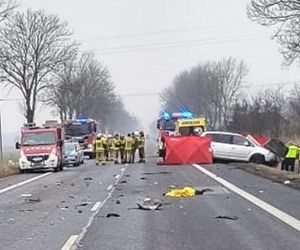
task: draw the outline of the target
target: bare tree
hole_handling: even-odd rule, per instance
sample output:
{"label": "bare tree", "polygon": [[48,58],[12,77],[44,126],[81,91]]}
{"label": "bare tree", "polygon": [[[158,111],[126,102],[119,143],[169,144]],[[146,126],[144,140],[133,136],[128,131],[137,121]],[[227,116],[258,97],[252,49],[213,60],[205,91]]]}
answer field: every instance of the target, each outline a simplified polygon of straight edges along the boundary
{"label": "bare tree", "polygon": [[293,63],[296,59],[299,59],[300,53],[300,2],[293,0],[251,0],[251,2],[248,6],[248,15],[250,19],[257,22],[262,25],[269,26],[276,26],[276,31],[273,37],[281,46],[281,52],[284,58],[285,64],[289,65]]}
{"label": "bare tree", "polygon": [[242,61],[238,61],[230,57],[230,58],[222,60],[215,64],[214,71],[216,76],[218,80],[218,84],[216,86],[215,92],[216,112],[220,118],[220,127],[224,129],[228,129],[229,122],[232,114],[231,109],[235,102],[238,97],[239,92],[241,89],[243,81],[248,71],[244,62]]}
{"label": "bare tree", "polygon": [[16,7],[17,5],[15,0],[0,0],[0,22],[4,21],[6,19],[11,15],[13,11]]}
{"label": "bare tree", "polygon": [[37,102],[42,93],[51,85],[51,81],[60,68],[69,58],[73,56],[76,50],[75,44],[70,42],[71,33],[67,30],[67,24],[63,22],[55,15],[49,15],[42,11],[36,11],[28,10],[24,13],[18,13],[11,19],[6,22],[4,28],[0,30],[0,64],[1,80],[5,85],[19,89],[24,98],[24,112],[27,122],[33,122]]}
{"label": "bare tree", "polygon": [[100,121],[103,127],[108,123],[111,130],[122,132],[127,129],[131,129],[137,124],[137,120],[133,117],[125,110],[123,102],[116,96],[114,89],[114,84],[112,83],[108,69],[99,62],[95,57],[93,53],[83,53],[80,57],[65,64],[60,73],[55,85],[50,92],[50,94],[46,100],[47,104],[56,109],[56,111],[60,116],[61,120],[70,119],[75,112],[79,116],[81,115],[91,117]]}

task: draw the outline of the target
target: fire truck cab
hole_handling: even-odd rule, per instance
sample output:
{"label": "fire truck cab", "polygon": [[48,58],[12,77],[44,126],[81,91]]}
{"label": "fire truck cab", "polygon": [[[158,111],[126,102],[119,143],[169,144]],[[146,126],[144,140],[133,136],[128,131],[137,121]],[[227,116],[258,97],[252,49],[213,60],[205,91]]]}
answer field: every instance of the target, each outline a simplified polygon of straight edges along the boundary
{"label": "fire truck cab", "polygon": [[91,159],[95,157],[94,149],[93,146],[96,139],[97,133],[97,123],[95,120],[88,118],[81,118],[83,119],[68,120],[64,122],[64,129],[65,137],[67,140],[72,139],[76,139],[79,143],[83,150],[85,156],[86,155],[90,157]]}
{"label": "fire truck cab", "polygon": [[46,124],[42,126],[38,127],[34,123],[30,124],[24,124],[24,126],[21,130],[21,141],[16,143],[16,147],[20,152],[19,165],[19,169],[21,173],[29,172],[34,170],[47,169],[53,169],[55,172],[63,170],[64,161],[63,152],[63,141],[64,137],[62,127],[58,124]]}

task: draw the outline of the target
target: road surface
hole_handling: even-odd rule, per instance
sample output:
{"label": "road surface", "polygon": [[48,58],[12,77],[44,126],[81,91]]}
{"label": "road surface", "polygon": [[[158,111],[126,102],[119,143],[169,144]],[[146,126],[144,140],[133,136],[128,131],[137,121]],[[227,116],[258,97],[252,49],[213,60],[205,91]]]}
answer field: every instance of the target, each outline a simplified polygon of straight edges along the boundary
{"label": "road surface", "polygon": [[[65,171],[57,173],[38,173],[13,176],[0,180],[0,235],[1,249],[99,249],[231,249],[300,249],[300,192],[285,185],[273,182],[240,170],[229,164],[216,164],[208,166],[179,166],[157,167],[154,158],[149,158],[146,164],[95,166],[93,161],[88,161],[79,167],[73,168],[65,168]],[[190,198],[170,198],[162,196],[173,186],[192,186],[198,189],[209,188],[214,191]],[[161,209],[156,211],[139,210],[135,201],[148,197],[159,200],[162,204]],[[222,220],[216,216],[230,216]]]}

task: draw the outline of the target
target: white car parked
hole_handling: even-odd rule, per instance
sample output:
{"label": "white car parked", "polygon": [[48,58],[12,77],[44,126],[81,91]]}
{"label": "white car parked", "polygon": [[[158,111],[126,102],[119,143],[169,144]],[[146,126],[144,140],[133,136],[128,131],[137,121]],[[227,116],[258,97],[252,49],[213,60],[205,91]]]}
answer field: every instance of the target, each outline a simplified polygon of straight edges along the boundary
{"label": "white car parked", "polygon": [[217,159],[229,160],[240,161],[253,162],[259,164],[274,164],[276,161],[276,155],[267,149],[259,145],[252,142],[245,137],[239,134],[226,132],[212,131],[208,131],[203,133],[202,132],[202,136],[208,136],[212,138],[211,148],[212,148],[214,158]]}

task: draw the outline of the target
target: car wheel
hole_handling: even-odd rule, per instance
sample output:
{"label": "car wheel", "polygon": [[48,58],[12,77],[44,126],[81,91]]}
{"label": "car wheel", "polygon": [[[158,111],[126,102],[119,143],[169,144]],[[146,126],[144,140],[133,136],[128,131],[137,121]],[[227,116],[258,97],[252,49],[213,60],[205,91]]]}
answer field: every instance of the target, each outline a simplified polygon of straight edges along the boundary
{"label": "car wheel", "polygon": [[257,154],[256,154],[251,157],[250,162],[252,162],[258,164],[264,164],[265,160],[263,155]]}

